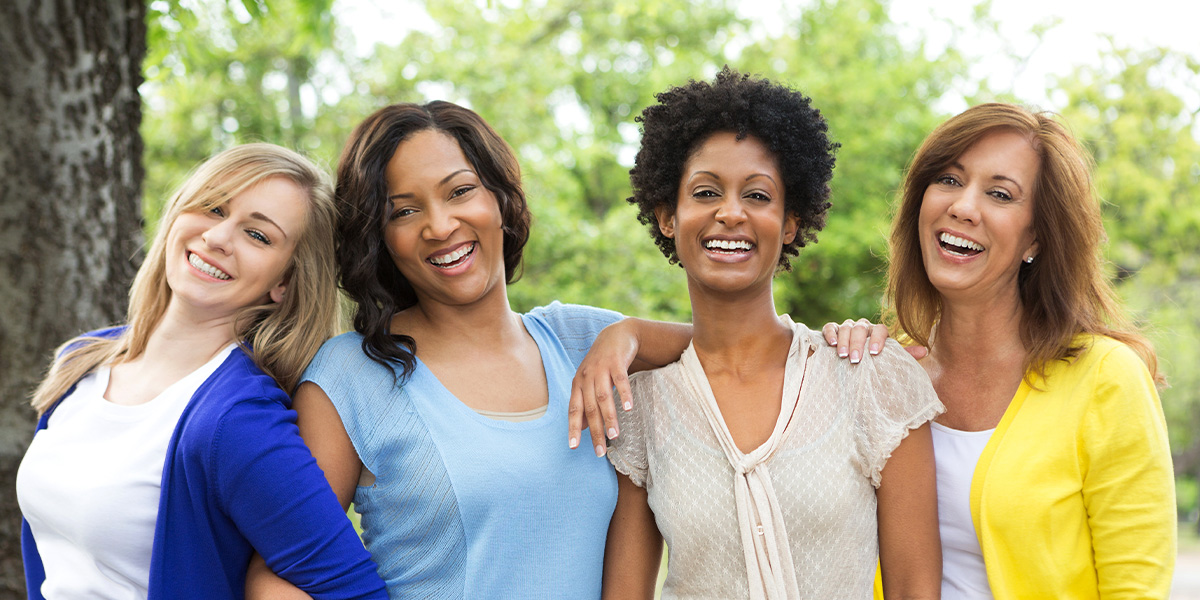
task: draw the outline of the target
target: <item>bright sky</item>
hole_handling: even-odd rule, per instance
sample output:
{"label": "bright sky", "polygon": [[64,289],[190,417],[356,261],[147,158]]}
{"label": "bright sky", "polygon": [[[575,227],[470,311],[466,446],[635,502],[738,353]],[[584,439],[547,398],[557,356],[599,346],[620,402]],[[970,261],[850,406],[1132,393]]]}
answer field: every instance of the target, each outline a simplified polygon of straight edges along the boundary
{"label": "bright sky", "polygon": [[[1141,49],[1163,46],[1185,53],[1200,61],[1200,0],[992,0],[991,15],[999,22],[1001,36],[967,36],[957,41],[960,50],[979,59],[972,74],[980,78],[988,78],[994,89],[1012,89],[1019,99],[1053,110],[1059,108],[1045,93],[1049,76],[1068,74],[1075,65],[1097,64],[1099,52],[1108,46],[1104,36],[1110,34],[1118,45]],[[338,0],[333,6],[342,23],[353,31],[360,49],[369,49],[375,42],[397,40],[397,30],[428,27],[418,0]],[[950,42],[947,22],[968,23],[975,0],[891,0],[892,20],[902,26],[901,31],[923,36],[935,50]],[[769,28],[782,26],[781,15],[793,15],[808,3],[802,0],[742,0],[737,8],[744,16]],[[1200,81],[1167,75],[1171,89],[1184,97],[1191,109],[1200,111]],[[999,49],[1008,44],[1018,55],[1030,57],[1023,66],[999,58]],[[1058,23],[1046,33],[1039,46],[1030,30],[1037,25],[1050,23],[1057,19]],[[961,110],[966,104],[955,105],[956,100],[948,99],[947,111]]]}

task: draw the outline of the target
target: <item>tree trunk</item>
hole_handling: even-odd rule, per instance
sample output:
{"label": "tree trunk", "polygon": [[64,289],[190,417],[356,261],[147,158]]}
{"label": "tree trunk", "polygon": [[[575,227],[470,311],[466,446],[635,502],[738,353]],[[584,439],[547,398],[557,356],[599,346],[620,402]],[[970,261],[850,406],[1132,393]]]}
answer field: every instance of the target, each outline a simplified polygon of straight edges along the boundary
{"label": "tree trunk", "polygon": [[145,0],[3,0],[0,4],[0,487],[0,598],[23,598],[24,582],[19,547],[20,514],[14,491],[16,469],[32,434],[36,418],[27,401],[56,345],[86,330],[121,321],[129,286],[141,253],[140,187],[143,176],[139,85],[146,46]]}

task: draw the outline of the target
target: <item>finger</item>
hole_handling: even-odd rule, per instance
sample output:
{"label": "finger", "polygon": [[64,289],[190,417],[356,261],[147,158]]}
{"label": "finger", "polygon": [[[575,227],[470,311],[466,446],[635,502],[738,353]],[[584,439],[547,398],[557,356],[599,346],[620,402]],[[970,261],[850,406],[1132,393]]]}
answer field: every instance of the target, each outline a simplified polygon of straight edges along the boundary
{"label": "finger", "polygon": [[877,355],[882,349],[886,341],[889,336],[887,326],[878,324],[871,327],[869,352],[873,355]]}
{"label": "finger", "polygon": [[838,324],[831,322],[824,324],[822,332],[825,339],[830,346],[837,346],[839,328]]}
{"label": "finger", "polygon": [[593,389],[592,394],[585,394],[584,403],[584,410],[592,443],[596,456],[604,456],[606,452],[606,441],[604,435],[604,423],[603,418],[597,404]]}
{"label": "finger", "polygon": [[851,332],[849,347],[849,357],[852,364],[859,363],[866,350],[867,339],[870,331],[870,322],[864,319],[859,319],[854,325]]}
{"label": "finger", "polygon": [[908,346],[904,349],[914,358],[919,360],[928,355],[928,348],[924,346]]}
{"label": "finger", "polygon": [[615,407],[615,401],[612,391],[612,382],[610,378],[601,387],[596,390],[597,403],[605,424],[605,433],[608,439],[615,439],[619,434],[619,426],[617,422]]}
{"label": "finger", "polygon": [[855,322],[847,318],[838,329],[837,334],[838,339],[837,344],[838,356],[844,358],[849,356],[851,336]]}
{"label": "finger", "polygon": [[578,383],[573,382],[568,409],[568,444],[571,449],[577,448],[579,444],[584,416],[583,411],[583,402],[582,393]]}
{"label": "finger", "polygon": [[623,410],[628,411],[633,408],[631,390],[627,374],[618,373],[615,378],[614,384],[617,391],[618,396],[622,403]]}

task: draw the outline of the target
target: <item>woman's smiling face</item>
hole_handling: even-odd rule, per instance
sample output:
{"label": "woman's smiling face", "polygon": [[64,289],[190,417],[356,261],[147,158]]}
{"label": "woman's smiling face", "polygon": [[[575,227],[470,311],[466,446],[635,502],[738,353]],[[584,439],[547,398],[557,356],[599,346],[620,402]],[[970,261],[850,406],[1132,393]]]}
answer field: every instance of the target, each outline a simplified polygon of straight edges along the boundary
{"label": "woman's smiling face", "polygon": [[718,132],[707,138],[689,157],[684,166],[674,210],[661,206],[655,211],[661,232],[674,240],[676,251],[692,285],[718,292],[735,293],[757,285],[770,285],[777,267],[782,246],[795,238],[799,223],[797,216],[785,214],[784,190],[776,159],[760,140],[751,135],[739,141],[733,132]]}
{"label": "woman's smiling face", "polygon": [[172,293],[172,302],[183,302],[213,318],[231,316],[241,309],[280,300],[286,288],[286,277],[299,237],[304,233],[309,201],[305,191],[289,179],[277,176],[267,178],[241,192],[224,204],[207,211],[182,213],[172,223],[167,237],[166,278]]}
{"label": "woman's smiling face", "polygon": [[921,205],[918,228],[924,265],[930,281],[944,296],[955,297],[964,294],[984,298],[1015,294],[1021,261],[1036,256],[1038,247],[1033,230],[1034,187],[1040,167],[1040,160],[1029,139],[1013,130],[998,129],[983,136],[956,160],[946,167],[926,189]]}
{"label": "woman's smiling face", "polygon": [[503,251],[503,223],[498,200],[486,187],[454,138],[433,128],[411,134],[397,147],[386,168],[387,192],[391,207],[384,234],[386,245],[395,265],[413,288],[420,302],[434,301],[452,305],[471,304],[505,287],[505,267]]}

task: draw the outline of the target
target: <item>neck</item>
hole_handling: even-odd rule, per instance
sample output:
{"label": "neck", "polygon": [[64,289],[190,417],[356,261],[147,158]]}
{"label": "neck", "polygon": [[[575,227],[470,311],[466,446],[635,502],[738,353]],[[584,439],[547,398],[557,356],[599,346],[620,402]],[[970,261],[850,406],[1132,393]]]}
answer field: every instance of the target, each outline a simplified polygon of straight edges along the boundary
{"label": "neck", "polygon": [[970,303],[951,301],[943,298],[942,314],[931,341],[931,355],[935,353],[942,364],[1023,364],[1027,353],[1021,338],[1021,306],[1015,298],[1005,302],[986,302]]}
{"label": "neck", "polygon": [[235,341],[233,317],[226,315],[219,317],[206,318],[181,309],[173,300],[169,305],[162,318],[149,335],[146,347],[142,355],[132,359],[150,363],[163,361],[182,366],[198,366],[204,364],[226,346]]}
{"label": "neck", "polygon": [[525,335],[519,316],[510,307],[505,289],[501,289],[478,302],[467,305],[450,305],[419,299],[417,304],[395,315],[392,321],[392,332],[414,336],[418,341],[418,351],[423,340],[450,344],[461,342],[474,346],[486,347],[492,342],[514,335]]}
{"label": "neck", "polygon": [[689,288],[692,304],[694,333],[693,345],[706,370],[729,369],[738,371],[755,370],[786,359],[787,349],[791,345],[792,329],[781,321],[775,310],[771,286],[767,285],[755,292],[724,295],[698,293],[690,283]]}

